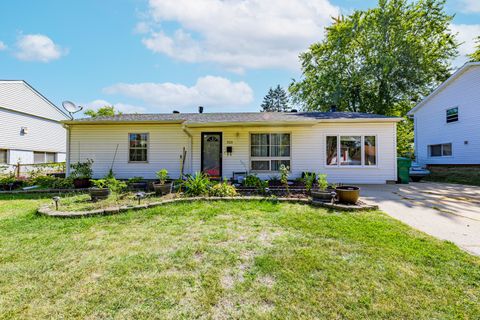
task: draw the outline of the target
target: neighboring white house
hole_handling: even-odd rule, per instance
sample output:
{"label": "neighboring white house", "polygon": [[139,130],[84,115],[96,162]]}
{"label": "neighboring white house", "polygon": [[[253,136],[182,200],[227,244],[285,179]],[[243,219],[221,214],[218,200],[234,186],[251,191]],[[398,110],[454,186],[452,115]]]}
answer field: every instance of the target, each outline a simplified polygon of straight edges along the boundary
{"label": "neighboring white house", "polygon": [[0,80],[0,164],[31,164],[57,162],[65,162],[66,142],[66,131],[60,121],[70,118],[25,81]]}
{"label": "neighboring white house", "polygon": [[414,117],[415,147],[416,161],[422,164],[437,165],[473,165],[480,165],[480,62],[466,63],[427,97],[408,113]]}
{"label": "neighboring white house", "polygon": [[290,167],[292,179],[302,176],[302,172],[319,172],[328,174],[330,182],[349,183],[372,183],[380,184],[397,180],[396,157],[396,124],[399,118],[368,114],[335,112],[323,113],[317,112],[309,113],[250,113],[126,114],[109,117],[89,118],[65,121],[68,132],[67,164],[93,159],[94,178],[101,178],[112,168],[117,178],[123,179],[138,176],[154,180],[156,171],[165,167],[173,178],[178,178],[181,171],[183,149],[186,150],[184,173],[206,172],[211,176],[231,178],[235,172],[254,172],[264,179],[278,176],[279,165],[284,164]]}

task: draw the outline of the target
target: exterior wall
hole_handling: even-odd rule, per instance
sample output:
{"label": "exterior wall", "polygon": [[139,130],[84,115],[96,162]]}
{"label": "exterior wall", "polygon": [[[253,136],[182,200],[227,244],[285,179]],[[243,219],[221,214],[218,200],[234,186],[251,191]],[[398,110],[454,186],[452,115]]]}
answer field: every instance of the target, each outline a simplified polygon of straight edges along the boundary
{"label": "exterior wall", "polygon": [[[463,74],[434,96],[422,107],[414,114],[415,126],[415,145],[417,161],[422,164],[480,164],[480,66],[472,66]],[[446,157],[429,157],[428,149],[428,145],[445,143],[452,143],[452,156]],[[459,121],[451,123],[446,123],[446,108],[459,107]],[[468,140],[468,144],[464,143]]]}
{"label": "exterior wall", "polygon": [[[10,154],[9,158],[11,164],[17,163],[17,159],[21,159],[21,163],[33,163],[33,155],[32,151],[39,151],[60,153],[64,153],[66,149],[66,131],[61,123],[58,122],[16,112],[10,110],[0,109],[0,149],[8,149]],[[22,135],[21,130],[22,126],[28,128],[28,133]]]}
{"label": "exterior wall", "polygon": [[[90,158],[94,160],[93,169],[95,178],[104,177],[110,168],[118,144],[118,149],[113,168],[117,178],[129,178],[137,175],[149,179],[155,179],[155,172],[161,168],[166,168],[173,179],[180,175],[180,156],[184,146],[187,150],[187,155],[185,173],[193,173],[201,169],[201,132],[223,132],[223,177],[231,178],[233,171],[249,171],[250,150],[250,132],[291,132],[291,178],[300,177],[302,172],[311,171],[327,173],[331,182],[350,183],[384,183],[388,180],[396,180],[396,123],[324,123],[312,126],[265,127],[226,127],[192,128],[187,129],[192,137],[192,142],[180,125],[166,124],[98,125],[72,125],[70,129],[70,164]],[[377,135],[377,166],[350,168],[346,167],[334,168],[325,166],[325,141],[327,135]],[[149,163],[128,163],[128,133],[149,133]],[[265,179],[279,174],[277,172],[258,174]],[[226,146],[233,146],[232,156],[226,154]],[[192,144],[193,152],[189,151]]]}
{"label": "exterior wall", "polygon": [[[156,179],[155,172],[162,168],[166,168],[173,179],[180,176],[180,157],[182,153],[183,147],[187,148],[187,158],[186,163],[188,167],[189,147],[190,143],[187,134],[183,132],[179,124],[166,124],[136,125],[131,125],[74,125],[70,127],[70,157],[68,162],[73,163],[90,159],[94,160],[93,166],[94,178],[99,178],[106,175],[113,164],[113,170],[117,178],[123,179],[140,176],[146,179]],[[148,163],[129,163],[128,152],[128,133],[149,133]],[[118,149],[114,162],[115,151],[118,144]],[[189,168],[186,168],[185,173],[189,173]]]}
{"label": "exterior wall", "polygon": [[20,112],[58,121],[67,119],[67,116],[64,114],[23,81],[0,81],[0,108],[4,108]]}

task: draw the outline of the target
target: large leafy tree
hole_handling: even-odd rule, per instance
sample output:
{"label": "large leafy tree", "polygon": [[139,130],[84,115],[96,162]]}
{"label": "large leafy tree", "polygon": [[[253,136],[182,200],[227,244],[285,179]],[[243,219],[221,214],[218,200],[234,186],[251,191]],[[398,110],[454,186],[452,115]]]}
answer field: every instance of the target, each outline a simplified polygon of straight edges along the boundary
{"label": "large leafy tree", "polygon": [[476,40],[476,51],[473,53],[469,55],[470,61],[480,61],[480,35]]}
{"label": "large leafy tree", "polygon": [[[358,10],[347,16],[335,18],[333,24],[326,29],[325,39],[321,42],[313,44],[308,50],[299,56],[302,64],[303,78],[292,83],[289,88],[294,102],[301,105],[303,109],[327,111],[333,104],[340,111],[364,112],[400,116],[404,116],[421,97],[427,94],[437,85],[450,75],[450,62],[458,53],[458,44],[449,28],[452,17],[444,12],[445,0],[379,0],[377,7],[363,11]],[[405,143],[411,145],[411,141],[399,141],[399,145]]]}
{"label": "large leafy tree", "polygon": [[96,110],[90,109],[87,110],[83,113],[87,116],[94,118],[102,116],[113,116],[117,114],[121,114],[121,112],[117,111],[114,106],[110,106],[106,105],[108,106],[104,106],[95,111]]}
{"label": "large leafy tree", "polygon": [[279,85],[274,89],[270,88],[261,105],[261,112],[285,112],[290,111],[289,100],[288,95],[284,88]]}

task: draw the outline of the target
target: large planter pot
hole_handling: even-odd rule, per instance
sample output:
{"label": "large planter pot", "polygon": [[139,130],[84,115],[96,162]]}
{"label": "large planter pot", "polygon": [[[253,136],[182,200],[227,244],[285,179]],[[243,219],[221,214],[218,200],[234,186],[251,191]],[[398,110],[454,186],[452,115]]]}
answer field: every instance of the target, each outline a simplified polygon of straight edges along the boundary
{"label": "large planter pot", "polygon": [[154,183],[153,186],[156,194],[161,195],[165,195],[170,193],[171,191],[172,182],[163,184],[158,183]]}
{"label": "large planter pot", "polygon": [[311,196],[314,201],[329,202],[330,202],[335,195],[335,191],[332,189],[328,189],[323,191],[321,190],[312,190],[310,193]]}
{"label": "large planter pot", "polygon": [[110,189],[106,188],[90,188],[89,191],[91,198],[94,201],[107,199],[110,194]]}
{"label": "large planter pot", "polygon": [[356,204],[359,198],[360,192],[360,188],[355,186],[340,186],[335,189],[338,197],[338,201],[341,203],[348,204]]}
{"label": "large planter pot", "polygon": [[139,190],[144,191],[146,190],[148,185],[147,182],[136,182],[132,183],[129,183],[128,187],[132,190],[138,191]]}
{"label": "large planter pot", "polygon": [[79,189],[82,188],[89,188],[91,185],[90,179],[88,178],[77,178],[73,180],[73,185],[74,183],[75,188]]}

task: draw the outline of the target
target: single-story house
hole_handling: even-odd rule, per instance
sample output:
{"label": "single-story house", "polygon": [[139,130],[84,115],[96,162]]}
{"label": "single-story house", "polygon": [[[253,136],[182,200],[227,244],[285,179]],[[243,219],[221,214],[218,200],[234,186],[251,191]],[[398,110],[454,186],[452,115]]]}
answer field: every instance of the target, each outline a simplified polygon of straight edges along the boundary
{"label": "single-story house", "polygon": [[402,119],[380,115],[357,113],[333,112],[300,112],[278,113],[257,112],[253,113],[183,113],[161,114],[125,114],[108,117],[86,118],[63,122],[67,130],[67,164],[92,159],[95,179],[105,176],[111,167],[117,178],[130,178],[138,175],[146,179],[155,179],[155,172],[165,167],[173,178],[179,178],[183,162],[185,173],[205,172],[211,176],[231,178],[235,172],[247,172],[256,174],[264,180],[277,176],[280,164],[290,167],[291,178],[301,177],[303,172],[319,172],[327,174],[331,182],[344,183],[362,183],[383,184],[397,179],[396,156],[396,123]]}
{"label": "single-story house", "polygon": [[414,118],[415,146],[416,161],[425,165],[480,165],[480,62],[472,62],[464,65],[422,101],[413,108],[408,114]]}
{"label": "single-story house", "polygon": [[60,121],[70,119],[67,115],[45,97],[26,82],[22,80],[0,80],[0,165],[13,165],[18,163],[27,164],[32,164],[58,162],[64,162],[66,153],[66,130]]}

